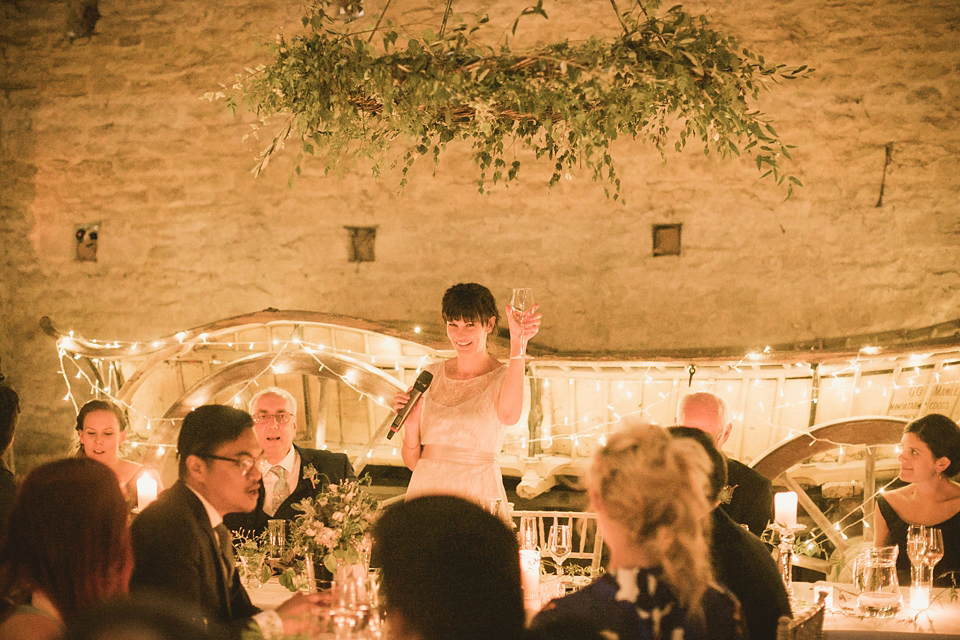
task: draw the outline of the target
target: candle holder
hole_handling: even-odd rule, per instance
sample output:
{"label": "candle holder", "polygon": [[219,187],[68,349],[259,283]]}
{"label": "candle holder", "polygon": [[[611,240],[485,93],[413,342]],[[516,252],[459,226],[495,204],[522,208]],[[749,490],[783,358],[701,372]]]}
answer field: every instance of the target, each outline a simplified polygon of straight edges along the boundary
{"label": "candle holder", "polygon": [[791,526],[786,526],[774,523],[771,528],[779,534],[779,543],[778,547],[779,551],[778,565],[788,596],[792,599],[794,595],[794,591],[792,585],[792,576],[793,550],[796,534],[801,531],[806,529],[806,526],[801,524],[795,524]]}

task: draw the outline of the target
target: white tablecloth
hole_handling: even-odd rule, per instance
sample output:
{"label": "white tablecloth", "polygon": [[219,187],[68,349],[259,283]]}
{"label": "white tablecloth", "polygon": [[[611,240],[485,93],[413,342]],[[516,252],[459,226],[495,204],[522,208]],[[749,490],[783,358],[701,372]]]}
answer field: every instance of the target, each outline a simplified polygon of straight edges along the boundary
{"label": "white tablecloth", "polygon": [[[909,608],[909,588],[900,588],[904,603],[901,609],[893,618],[867,618],[860,615],[857,609],[857,592],[852,584],[832,584],[835,588],[835,599],[832,608],[828,608],[825,619],[823,636],[825,640],[917,640],[921,638],[933,640],[960,640],[960,602],[950,600],[950,589],[934,589],[931,595],[932,604],[924,611],[917,611]],[[813,603],[811,583],[794,583],[795,597],[801,607]]]}

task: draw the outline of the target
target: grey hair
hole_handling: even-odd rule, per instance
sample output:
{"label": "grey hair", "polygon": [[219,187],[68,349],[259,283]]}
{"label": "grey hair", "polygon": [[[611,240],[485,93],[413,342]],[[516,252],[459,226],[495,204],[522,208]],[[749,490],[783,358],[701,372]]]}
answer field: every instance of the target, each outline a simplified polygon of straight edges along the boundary
{"label": "grey hair", "polygon": [[251,399],[248,404],[248,412],[252,415],[254,415],[257,401],[262,397],[266,395],[276,395],[282,397],[292,409],[292,414],[297,415],[297,403],[295,398],[290,392],[278,387],[268,387],[256,393]]}

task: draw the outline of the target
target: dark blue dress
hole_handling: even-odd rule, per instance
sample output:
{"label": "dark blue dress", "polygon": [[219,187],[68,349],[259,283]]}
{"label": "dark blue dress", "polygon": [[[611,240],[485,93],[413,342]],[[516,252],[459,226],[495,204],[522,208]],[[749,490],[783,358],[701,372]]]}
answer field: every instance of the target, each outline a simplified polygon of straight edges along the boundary
{"label": "dark blue dress", "polygon": [[[636,589],[622,589],[617,577],[611,574],[605,575],[580,591],[551,602],[533,619],[533,629],[547,625],[560,624],[565,620],[590,623],[607,637],[611,632],[620,640],[741,640],[747,636],[738,601],[727,592],[714,587],[707,588],[702,601],[705,624],[689,619],[686,611],[680,608],[670,587],[660,579],[660,570],[641,570],[636,573]],[[620,571],[620,581],[624,580],[631,572]]]}

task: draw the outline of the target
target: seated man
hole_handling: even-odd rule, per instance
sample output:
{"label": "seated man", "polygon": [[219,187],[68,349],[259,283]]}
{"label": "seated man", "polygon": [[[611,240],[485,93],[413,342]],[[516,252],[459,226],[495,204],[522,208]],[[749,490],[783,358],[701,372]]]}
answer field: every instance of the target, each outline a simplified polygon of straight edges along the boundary
{"label": "seated man", "polygon": [[[792,616],[788,595],[777,566],[763,542],[757,537],[736,523],[720,508],[716,506],[711,513],[712,527],[711,553],[716,579],[738,598],[740,602],[750,640],[775,640],[779,616]],[[714,445],[712,439],[702,430],[685,427],[670,427],[669,431],[674,438],[690,438],[696,440],[707,452],[713,463],[709,500],[715,505],[720,505],[718,495],[727,482],[724,458]]]}
{"label": "seated man", "polygon": [[[290,393],[277,387],[270,387],[259,392],[250,400],[249,407],[257,437],[267,462],[261,483],[256,508],[250,513],[231,514],[225,518],[226,525],[232,530],[258,535],[266,529],[267,521],[272,518],[291,520],[300,513],[293,508],[295,504],[329,484],[337,484],[344,480],[356,478],[346,454],[299,447],[292,443],[297,430],[296,413],[296,401]],[[307,467],[313,467],[318,473],[316,489],[307,475]]]}
{"label": "seated man", "polygon": [[184,418],[177,444],[180,479],[134,519],[131,529],[135,566],[131,582],[132,590],[155,591],[158,595],[182,600],[202,611],[209,622],[227,625],[236,636],[255,625],[267,635],[279,633],[298,633],[306,629],[316,595],[297,594],[272,611],[261,612],[253,605],[240,581],[233,557],[232,537],[222,522],[224,514],[251,511],[256,506],[260,482],[259,462],[263,453],[253,429],[252,419],[246,412],[222,405],[206,405],[197,408]]}
{"label": "seated man", "polygon": [[[727,483],[734,488],[732,498],[728,504],[721,504],[721,508],[736,522],[748,526],[750,531],[758,536],[762,535],[773,515],[773,503],[771,481],[761,474],[739,461],[727,458]],[[731,433],[732,425],[726,406],[722,399],[710,393],[700,392],[685,396],[679,404],[677,414],[677,425],[695,428],[706,433],[713,438],[716,448],[721,449]]]}

